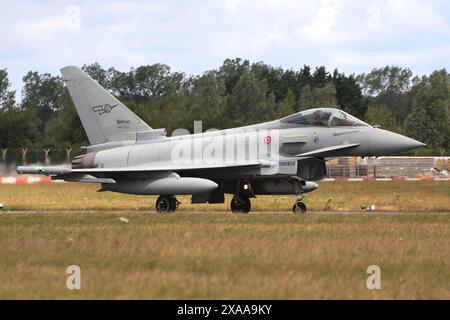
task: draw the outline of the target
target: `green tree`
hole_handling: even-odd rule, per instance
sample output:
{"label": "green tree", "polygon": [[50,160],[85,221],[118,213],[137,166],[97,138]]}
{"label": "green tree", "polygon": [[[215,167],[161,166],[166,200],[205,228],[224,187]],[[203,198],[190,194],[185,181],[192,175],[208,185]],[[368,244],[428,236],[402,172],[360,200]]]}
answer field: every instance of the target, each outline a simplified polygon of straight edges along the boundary
{"label": "green tree", "polygon": [[393,111],[394,115],[403,121],[412,109],[412,98],[410,91],[413,83],[412,72],[407,68],[403,68],[396,66],[387,66],[382,68],[374,69],[368,74],[363,73],[357,76],[357,80],[362,89],[363,94],[366,96],[367,104],[372,105],[380,106],[384,105]]}
{"label": "green tree", "polygon": [[0,109],[11,107],[15,104],[15,91],[11,91],[9,90],[10,86],[10,83],[8,78],[8,74],[6,69],[0,69]]}
{"label": "green tree", "polygon": [[312,79],[311,70],[309,66],[304,65],[299,71],[289,70],[284,71],[282,75],[280,80],[281,84],[281,87],[285,90],[286,94],[288,89],[292,90],[295,95],[297,101],[299,99],[301,90],[306,84],[312,84]]}
{"label": "green tree", "polygon": [[374,96],[382,94],[391,93],[397,94],[408,92],[411,86],[412,73],[410,69],[396,66],[386,66],[382,68],[374,69],[369,74],[362,73],[357,78],[362,88],[364,94]]}
{"label": "green tree", "polygon": [[322,87],[324,86],[331,81],[331,77],[329,73],[324,66],[319,66],[321,67],[317,67],[312,76],[311,83],[312,86],[317,87]]}
{"label": "green tree", "polygon": [[219,77],[224,81],[226,92],[226,94],[230,94],[233,90],[241,78],[243,74],[248,72],[250,68],[250,64],[248,60],[243,60],[239,58],[234,59],[226,59],[221,66],[217,72]]}
{"label": "green tree", "polygon": [[337,108],[336,95],[336,88],[331,82],[326,84],[322,87],[311,87],[308,85],[306,85],[302,88],[299,101],[298,100],[299,111],[314,108]]}
{"label": "green tree", "polygon": [[225,83],[212,72],[208,72],[203,75],[193,79],[191,97],[191,108],[190,113],[193,120],[199,120],[203,121],[203,129],[205,130],[211,128],[223,128],[224,122],[224,114],[226,106]]}
{"label": "green tree", "polygon": [[104,69],[103,69],[99,63],[96,62],[88,65],[83,65],[82,69],[94,79],[102,86],[106,89],[110,89],[111,87],[110,78],[109,78],[111,73]]}
{"label": "green tree", "polygon": [[184,77],[184,73],[171,72],[169,66],[162,64],[152,64],[154,65],[141,66],[130,71],[132,87],[130,90],[132,92],[135,99],[139,99],[151,97],[158,97],[177,93],[181,88]]}
{"label": "green tree", "polygon": [[162,107],[159,111],[157,108],[149,109],[148,111],[153,120],[149,120],[148,123],[155,127],[154,123],[156,123],[158,128],[166,128],[169,135],[176,129],[181,128],[189,129],[192,133],[193,125],[193,119],[189,112],[188,106],[189,98],[183,93],[179,93],[179,94],[167,96],[162,98]]}
{"label": "green tree", "polygon": [[362,96],[361,89],[353,75],[347,76],[335,70],[333,74],[332,81],[336,89],[336,102],[338,106],[345,111],[359,118],[363,118],[367,110],[367,104],[364,100]]}
{"label": "green tree", "polygon": [[384,129],[395,132],[399,133],[403,133],[403,129],[400,122],[396,118],[391,110],[385,106],[369,106],[365,116],[364,121],[372,125],[380,125]]}
{"label": "green tree", "polygon": [[276,102],[281,102],[285,98],[287,94],[290,89],[283,81],[283,77],[284,71],[282,68],[275,68],[262,62],[258,62],[251,65],[250,70],[255,76],[258,81],[265,80],[267,85],[267,91],[273,93]]}
{"label": "green tree", "polygon": [[[187,76],[183,73],[171,71],[167,65],[158,64],[139,66],[124,72],[111,68],[105,69],[98,63],[84,65],[83,69],[151,126],[156,128],[167,127],[168,131],[181,127],[192,130],[194,120],[203,120],[204,129],[212,127],[221,128],[251,124],[285,116],[300,110],[322,107],[338,107],[373,124],[378,124],[389,130],[400,132],[405,128],[406,132],[437,147],[450,148],[445,124],[449,122],[447,100],[439,96],[450,76],[437,73],[424,78],[413,77],[410,69],[391,66],[375,69],[370,73],[357,76],[340,73],[336,70],[331,74],[322,66],[312,69],[306,65],[296,70],[286,70],[260,62],[251,64],[247,59],[226,59],[220,67],[198,76]],[[8,139],[17,143],[32,144],[38,142],[42,145],[62,147],[87,143],[87,139],[69,95],[60,78],[31,71],[24,77],[21,108],[15,106],[14,91],[9,90],[9,83],[6,70],[0,68],[0,108],[2,112],[2,144]],[[14,129],[8,124],[13,123],[19,128],[18,118],[26,135],[13,137]],[[405,118],[409,113],[408,126],[405,126]]]}
{"label": "green tree", "polygon": [[15,105],[15,92],[10,90],[10,84],[6,69],[0,69],[0,148],[11,147],[21,147],[32,146],[35,141],[37,133],[36,126],[36,120],[32,111],[23,111]]}
{"label": "green tree", "polygon": [[136,103],[142,103],[152,98],[156,98],[177,93],[181,89],[184,78],[184,73],[171,72],[169,66],[160,63],[151,65],[141,66],[137,68],[133,68],[128,72],[121,72],[112,68],[108,70],[108,76],[112,92],[119,97],[125,100],[130,100]]}
{"label": "green tree", "polygon": [[450,132],[450,80],[449,75],[445,70],[436,71],[428,78],[424,77],[420,84],[416,94],[413,99],[413,106],[411,114],[406,118],[406,130],[409,135],[427,144],[428,147],[438,150],[448,149],[450,146],[449,142]]}
{"label": "green tree", "polygon": [[60,99],[61,109],[57,112],[57,116],[52,119],[47,123],[44,141],[45,146],[60,148],[67,148],[73,146],[89,145],[87,137],[83,128],[79,117],[74,106],[67,89],[65,89]]}
{"label": "green tree", "polygon": [[324,108],[328,107],[335,108],[339,106],[337,106],[336,95],[336,88],[333,83],[329,82],[330,83],[326,83],[323,87],[318,87],[313,89],[313,93],[316,104],[318,108]]}
{"label": "green tree", "polygon": [[307,85],[303,86],[300,92],[300,97],[298,101],[298,110],[301,111],[309,109],[315,108],[315,99],[314,95],[313,90],[309,84],[305,84]]}
{"label": "green tree", "polygon": [[14,105],[9,105],[0,109],[0,147],[4,148],[7,147],[29,147],[35,145],[37,134],[36,119],[33,112],[29,110],[24,111]]}
{"label": "green tree", "polygon": [[59,77],[54,77],[47,73],[42,74],[30,71],[23,77],[24,85],[22,92],[22,109],[35,112],[38,121],[37,125],[39,133],[43,134],[47,122],[54,117],[55,117],[57,112],[60,108],[59,99],[62,94],[64,89],[64,85],[62,81]]}
{"label": "green tree", "polygon": [[285,98],[278,106],[276,114],[276,116],[278,119],[289,115],[295,112],[295,107],[296,103],[295,100],[295,96],[292,90],[289,89]]}
{"label": "green tree", "polygon": [[273,115],[273,108],[274,100],[273,95],[267,95],[267,84],[263,81],[258,81],[251,72],[245,72],[236,84],[232,92],[229,96],[227,107],[225,115],[229,121],[229,126],[236,126],[248,124],[266,120]]}

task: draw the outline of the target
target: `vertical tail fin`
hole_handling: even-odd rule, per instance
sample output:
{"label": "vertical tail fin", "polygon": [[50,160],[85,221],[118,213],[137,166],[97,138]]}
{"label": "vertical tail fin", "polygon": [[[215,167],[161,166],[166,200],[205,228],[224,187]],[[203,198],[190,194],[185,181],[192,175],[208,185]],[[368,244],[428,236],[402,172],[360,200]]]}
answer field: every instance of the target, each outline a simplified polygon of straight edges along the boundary
{"label": "vertical tail fin", "polygon": [[147,131],[153,129],[142,120],[117,99],[101,86],[87,74],[79,68],[74,66],[68,66],[61,69],[62,76],[65,82],[89,140],[92,145],[113,141],[133,140],[137,132]]}

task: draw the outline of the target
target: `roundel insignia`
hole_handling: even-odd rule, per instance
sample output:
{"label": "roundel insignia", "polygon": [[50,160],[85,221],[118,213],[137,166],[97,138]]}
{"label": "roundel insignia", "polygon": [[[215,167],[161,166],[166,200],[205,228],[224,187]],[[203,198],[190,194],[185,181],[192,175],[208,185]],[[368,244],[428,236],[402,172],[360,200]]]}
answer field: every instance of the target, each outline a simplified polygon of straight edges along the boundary
{"label": "roundel insignia", "polygon": [[271,142],[271,136],[266,136],[264,139],[264,143],[266,144],[270,144]]}

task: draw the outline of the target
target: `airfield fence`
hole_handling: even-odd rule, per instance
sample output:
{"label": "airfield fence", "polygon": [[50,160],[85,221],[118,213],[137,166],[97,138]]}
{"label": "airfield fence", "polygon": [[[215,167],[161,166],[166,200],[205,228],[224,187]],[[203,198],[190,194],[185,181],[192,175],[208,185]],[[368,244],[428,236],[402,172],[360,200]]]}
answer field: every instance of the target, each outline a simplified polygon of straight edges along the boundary
{"label": "airfield fence", "polygon": [[327,172],[327,176],[330,178],[342,177],[343,178],[357,178],[362,177],[385,178],[407,177],[416,178],[437,177],[435,176],[447,177],[450,170],[450,157],[384,157],[372,158],[350,157],[343,157],[330,160],[326,162]]}
{"label": "airfield fence", "polygon": [[[416,178],[433,177],[447,177],[450,170],[450,157],[397,157],[360,158],[362,157],[345,157],[337,158],[326,161],[327,175],[328,178],[357,178],[362,177],[385,178],[408,177]],[[71,148],[63,149],[30,149],[23,148],[19,149],[0,149],[0,176],[13,175],[17,165],[31,164],[46,165],[57,165],[70,163],[73,156],[76,152],[72,152]]]}

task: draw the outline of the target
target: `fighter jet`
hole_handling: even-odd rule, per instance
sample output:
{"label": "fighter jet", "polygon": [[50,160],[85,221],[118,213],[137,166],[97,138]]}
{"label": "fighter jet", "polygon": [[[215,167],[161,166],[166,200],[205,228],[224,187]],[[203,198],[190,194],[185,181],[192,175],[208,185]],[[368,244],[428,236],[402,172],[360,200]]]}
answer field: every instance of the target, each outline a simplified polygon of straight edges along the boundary
{"label": "fighter jet", "polygon": [[251,209],[251,199],[261,195],[292,195],[297,197],[291,210],[295,212],[306,212],[306,205],[302,201],[304,194],[315,190],[318,186],[316,182],[326,176],[325,159],[346,156],[377,156],[393,154],[424,146],[421,142],[368,124],[341,110],[330,108],[321,108],[302,111],[280,119],[253,125],[223,130],[214,130],[191,134],[167,136],[165,129],[153,129],[82,70],[74,66],[68,66],[60,69],[91,146],[83,147],[83,153],[73,158],[71,167],[39,167],[19,166],[16,171],[21,174],[45,174],[56,180],[102,184],[100,190],[140,195],[157,195],[156,212],[174,212],[180,205],[176,195],[191,195],[191,203],[224,203],[226,194],[233,194],[230,206],[232,212],[248,213]]}

